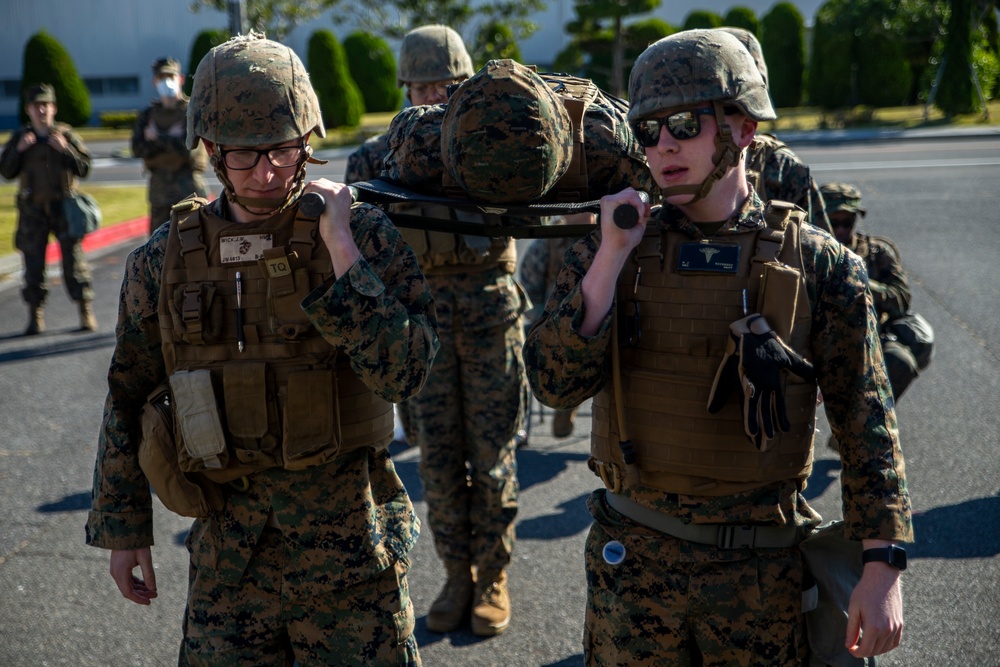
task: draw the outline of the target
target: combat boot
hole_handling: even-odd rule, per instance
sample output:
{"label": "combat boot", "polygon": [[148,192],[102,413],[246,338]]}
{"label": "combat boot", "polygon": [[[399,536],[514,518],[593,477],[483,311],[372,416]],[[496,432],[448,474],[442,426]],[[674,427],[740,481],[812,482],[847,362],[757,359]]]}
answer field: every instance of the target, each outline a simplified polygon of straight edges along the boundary
{"label": "combat boot", "polygon": [[24,334],[26,336],[30,336],[39,334],[45,330],[43,315],[43,309],[41,305],[29,305],[29,322]]}
{"label": "combat boot", "polygon": [[92,302],[88,300],[79,302],[80,318],[80,331],[95,331],[97,328],[97,322],[92,307]]}
{"label": "combat boot", "polygon": [[486,571],[479,571],[476,588],[476,601],[472,611],[471,629],[474,634],[483,637],[494,636],[504,632],[510,621],[510,598],[507,583],[506,570],[498,570]]}
{"label": "combat boot", "polygon": [[557,410],[553,416],[552,429],[552,435],[557,438],[564,438],[572,435],[574,428],[574,422],[577,408],[566,410]]}
{"label": "combat boot", "polygon": [[466,617],[472,602],[473,586],[473,578],[469,561],[446,564],[447,579],[443,588],[439,595],[432,605],[426,618],[427,630],[438,633],[444,633],[456,630]]}

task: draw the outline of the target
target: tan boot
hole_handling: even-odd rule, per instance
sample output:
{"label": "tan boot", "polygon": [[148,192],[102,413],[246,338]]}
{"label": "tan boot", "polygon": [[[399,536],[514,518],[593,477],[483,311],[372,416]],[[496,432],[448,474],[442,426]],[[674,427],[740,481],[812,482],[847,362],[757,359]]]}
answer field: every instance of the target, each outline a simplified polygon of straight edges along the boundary
{"label": "tan boot", "polygon": [[43,315],[43,309],[41,305],[29,305],[29,322],[24,334],[26,336],[38,335],[45,330]]}
{"label": "tan boot", "polygon": [[574,427],[574,421],[577,408],[566,410],[556,410],[553,417],[552,428],[552,436],[559,438],[564,438],[572,435]]}
{"label": "tan boot", "polygon": [[92,307],[92,301],[79,301],[80,317],[80,331],[95,331],[98,327]]}
{"label": "tan boot", "polygon": [[504,632],[510,621],[510,598],[507,583],[507,576],[505,570],[497,571],[480,571],[476,587],[476,601],[472,611],[471,627],[474,634],[483,637],[494,636]]}
{"label": "tan boot", "polygon": [[454,632],[464,620],[472,603],[473,585],[473,577],[469,562],[457,563],[446,564],[447,579],[443,588],[439,595],[432,605],[427,616],[427,630],[438,633]]}

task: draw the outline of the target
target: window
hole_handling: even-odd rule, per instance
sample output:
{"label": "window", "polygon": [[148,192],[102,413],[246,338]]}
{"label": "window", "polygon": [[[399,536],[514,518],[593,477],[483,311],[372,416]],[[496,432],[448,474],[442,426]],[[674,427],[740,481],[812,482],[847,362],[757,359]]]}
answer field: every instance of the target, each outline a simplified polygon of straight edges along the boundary
{"label": "window", "polygon": [[135,76],[122,76],[120,77],[96,77],[86,78],[84,82],[92,96],[126,96],[138,94],[139,90],[139,79]]}

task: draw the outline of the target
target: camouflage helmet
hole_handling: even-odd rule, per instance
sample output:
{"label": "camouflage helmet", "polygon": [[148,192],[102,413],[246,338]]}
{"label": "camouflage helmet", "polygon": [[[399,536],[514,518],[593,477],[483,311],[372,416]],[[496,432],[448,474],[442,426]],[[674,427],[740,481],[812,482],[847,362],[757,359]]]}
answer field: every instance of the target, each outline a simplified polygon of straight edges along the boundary
{"label": "camouflage helmet", "polygon": [[401,44],[397,72],[397,87],[402,87],[406,83],[425,83],[470,77],[474,73],[471,59],[459,34],[451,28],[443,25],[427,25],[415,29],[406,34]]}
{"label": "camouflage helmet", "polygon": [[768,72],[761,45],[756,36],[751,32],[742,28],[727,26],[718,28],[718,29],[733,35],[741,42],[750,54],[754,61],[766,87],[768,86]]}
{"label": "camouflage helmet", "polygon": [[827,214],[843,211],[858,214],[864,217],[867,211],[861,205],[861,193],[857,187],[843,182],[835,182],[822,185],[820,189],[825,205],[825,210]]}
{"label": "camouflage helmet", "polygon": [[298,56],[288,47],[252,32],[248,35],[235,37],[209,51],[199,64],[195,73],[193,88],[187,112],[187,146],[195,149],[200,138],[222,145],[260,146],[294,140],[314,130],[320,137],[326,136],[318,101],[307,72]]}
{"label": "camouflage helmet", "polygon": [[449,100],[441,128],[442,159],[446,173],[476,200],[499,203],[529,202],[543,196],[569,168],[573,152],[573,125],[563,103],[542,78],[531,69],[510,59],[490,61],[477,73],[458,87]]}
{"label": "camouflage helmet", "polygon": [[630,74],[629,87],[630,106],[628,116],[629,121],[641,120],[663,110],[690,107],[712,102],[736,106],[747,116],[756,121],[776,119],[763,79],[748,51],[737,38],[727,32],[712,29],[683,31],[661,39],[648,47],[637,59]]}

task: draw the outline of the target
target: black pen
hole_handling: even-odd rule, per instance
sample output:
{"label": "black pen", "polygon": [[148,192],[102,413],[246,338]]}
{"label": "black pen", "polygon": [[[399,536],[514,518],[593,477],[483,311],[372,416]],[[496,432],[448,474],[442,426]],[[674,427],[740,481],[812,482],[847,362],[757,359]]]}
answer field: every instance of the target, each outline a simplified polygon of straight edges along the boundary
{"label": "black pen", "polygon": [[244,313],[242,307],[242,277],[241,272],[237,271],[235,276],[236,286],[237,311],[236,316],[239,352],[243,353],[245,346],[244,319]]}

